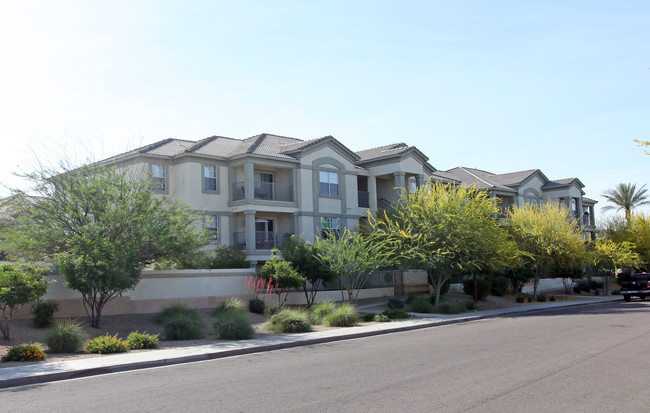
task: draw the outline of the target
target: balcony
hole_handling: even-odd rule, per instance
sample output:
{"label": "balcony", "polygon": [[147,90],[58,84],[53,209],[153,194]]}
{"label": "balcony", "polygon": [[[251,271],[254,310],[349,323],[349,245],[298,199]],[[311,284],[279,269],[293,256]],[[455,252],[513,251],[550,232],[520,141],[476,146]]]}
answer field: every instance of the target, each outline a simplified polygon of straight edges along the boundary
{"label": "balcony", "polygon": [[358,206],[362,208],[368,208],[370,207],[369,196],[369,192],[365,191],[358,191]]}
{"label": "balcony", "polygon": [[[293,185],[289,184],[285,184],[268,182],[254,182],[254,199],[259,200],[273,201],[294,202]],[[245,187],[244,182],[237,182],[232,184],[232,189],[231,194],[232,201],[236,201],[245,199]]]}
{"label": "balcony", "polygon": [[[269,250],[281,247],[283,241],[291,237],[292,233],[284,233],[265,231],[255,231],[255,250]],[[235,232],[233,235],[234,244],[237,245],[240,249],[244,250],[246,249],[245,232]]]}

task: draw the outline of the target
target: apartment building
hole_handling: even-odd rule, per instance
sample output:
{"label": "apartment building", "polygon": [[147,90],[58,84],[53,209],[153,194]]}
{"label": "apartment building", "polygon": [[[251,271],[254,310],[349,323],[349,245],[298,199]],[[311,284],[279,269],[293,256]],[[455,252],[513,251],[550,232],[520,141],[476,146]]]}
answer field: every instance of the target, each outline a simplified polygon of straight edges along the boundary
{"label": "apartment building", "polygon": [[139,168],[151,175],[157,193],[176,198],[203,214],[203,226],[212,232],[214,241],[226,245],[237,245],[244,249],[251,261],[269,260],[271,249],[292,234],[303,235],[309,242],[324,231],[356,227],[367,211],[386,206],[398,199],[401,190],[410,191],[427,182],[435,171],[424,154],[415,147],[400,143],[354,152],[331,136],[310,140],[303,140],[263,133],[244,140],[215,136],[198,141],[168,139],[107,159],[101,162],[126,167]]}
{"label": "apartment building", "polygon": [[581,225],[586,240],[595,240],[595,220],[594,207],[597,201],[585,197],[584,184],[577,178],[550,180],[538,169],[534,169],[510,173],[498,174],[472,168],[458,167],[445,171],[435,171],[432,175],[432,180],[439,180],[452,181],[458,184],[473,186],[479,189],[488,191],[491,197],[496,198],[502,215],[513,205],[521,206],[525,204],[534,204],[544,202],[556,202],[568,208]]}

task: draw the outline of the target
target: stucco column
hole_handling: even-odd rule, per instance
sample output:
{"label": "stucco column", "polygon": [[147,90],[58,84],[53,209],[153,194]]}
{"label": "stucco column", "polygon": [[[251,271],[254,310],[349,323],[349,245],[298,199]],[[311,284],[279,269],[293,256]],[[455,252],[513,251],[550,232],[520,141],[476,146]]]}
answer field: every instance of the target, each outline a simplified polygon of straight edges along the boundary
{"label": "stucco column", "polygon": [[301,232],[299,229],[299,217],[297,212],[293,212],[291,216],[292,230],[298,240],[301,236]]}
{"label": "stucco column", "polygon": [[368,182],[369,202],[369,206],[373,212],[377,210],[377,186],[376,177],[374,176],[368,176]]}
{"label": "stucco column", "polygon": [[245,199],[248,203],[254,199],[254,166],[253,162],[244,162],[244,183]]}
{"label": "stucco column", "polygon": [[406,175],[404,171],[394,172],[395,180],[395,191],[396,199],[400,199],[399,198],[401,194],[403,190],[404,191],[406,187],[405,175]]}
{"label": "stucco column", "polygon": [[424,185],[425,183],[425,176],[423,174],[419,174],[418,176],[417,174],[417,186],[418,188]]}
{"label": "stucco column", "polygon": [[245,230],[246,252],[248,254],[254,253],[256,249],[255,218],[256,211],[252,210],[244,210],[245,220]]}
{"label": "stucco column", "polygon": [[581,198],[577,198],[577,214],[580,224],[584,226],[585,224],[583,221],[583,209],[582,198],[580,197]]}

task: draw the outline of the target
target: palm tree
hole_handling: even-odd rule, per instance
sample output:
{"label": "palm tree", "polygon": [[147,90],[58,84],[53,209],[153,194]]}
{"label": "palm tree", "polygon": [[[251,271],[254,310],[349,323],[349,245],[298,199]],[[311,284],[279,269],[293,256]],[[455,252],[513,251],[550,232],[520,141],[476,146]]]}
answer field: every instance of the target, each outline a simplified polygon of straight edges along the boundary
{"label": "palm tree", "polygon": [[633,209],[642,205],[650,204],[650,200],[648,200],[647,190],[644,185],[637,190],[636,188],[636,184],[626,183],[618,183],[614,189],[608,189],[602,195],[605,199],[615,205],[607,205],[601,210],[605,211],[614,209],[619,210],[623,210],[625,213],[625,219],[629,221]]}

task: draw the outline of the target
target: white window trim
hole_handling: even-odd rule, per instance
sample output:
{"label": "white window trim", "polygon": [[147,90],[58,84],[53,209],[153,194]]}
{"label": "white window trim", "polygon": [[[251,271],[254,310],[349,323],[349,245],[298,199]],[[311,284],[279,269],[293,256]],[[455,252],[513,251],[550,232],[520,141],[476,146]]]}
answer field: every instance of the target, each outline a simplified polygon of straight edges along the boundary
{"label": "white window trim", "polygon": [[[201,164],[201,189],[203,193],[219,194],[220,190],[219,181],[219,169],[218,165],[212,164]],[[207,178],[214,179],[215,183],[215,189],[206,189],[205,183]],[[205,173],[207,168],[214,168],[215,177],[207,177]]]}
{"label": "white window trim", "polygon": [[[150,163],[150,170],[152,178],[152,185],[155,192],[163,193],[167,193],[169,185],[168,181],[168,177],[167,166],[161,163]],[[159,168],[162,170],[162,177],[156,175],[156,169]],[[162,185],[159,183],[162,182]]]}
{"label": "white window trim", "polygon": [[[341,197],[340,190],[340,173],[338,172],[320,170],[319,173],[319,195],[323,196]],[[322,192],[321,187],[322,184],[326,184],[328,188],[328,192],[326,193]],[[335,194],[332,193],[332,189],[333,185],[336,185],[337,193]],[[332,177],[336,177],[336,183],[332,182]],[[326,180],[323,180],[323,174],[325,174]]]}

